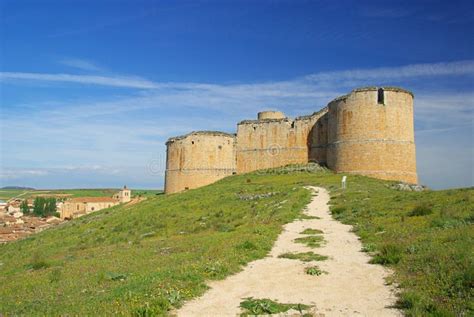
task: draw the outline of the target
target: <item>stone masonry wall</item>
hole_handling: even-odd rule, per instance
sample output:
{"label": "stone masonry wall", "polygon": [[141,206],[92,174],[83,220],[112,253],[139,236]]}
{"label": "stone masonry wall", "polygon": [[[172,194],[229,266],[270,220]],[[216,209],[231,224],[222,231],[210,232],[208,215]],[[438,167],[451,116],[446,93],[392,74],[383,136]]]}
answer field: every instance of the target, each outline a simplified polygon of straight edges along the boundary
{"label": "stone masonry wall", "polygon": [[292,120],[279,111],[266,111],[258,113],[258,120],[246,120],[237,124],[237,136],[219,132],[194,132],[184,136],[170,139],[167,143],[167,164],[165,180],[165,193],[171,193],[207,185],[229,175],[294,164],[302,164],[314,162],[327,166],[336,172],[360,174],[382,179],[402,181],[409,183],[417,183],[416,160],[413,117],[413,96],[411,92],[396,87],[368,87],[354,90],[349,94],[335,99],[329,103],[327,107],[311,115],[298,117]]}
{"label": "stone masonry wall", "polygon": [[383,179],[405,181],[411,183],[417,183],[413,117],[413,97],[411,93],[400,89],[385,88],[382,92],[382,100],[379,100],[379,91],[375,88],[367,88],[354,91],[348,95],[336,99],[329,104],[327,166],[337,172],[345,172],[365,175]]}
{"label": "stone masonry wall", "polygon": [[235,136],[230,134],[219,132],[194,132],[184,136],[170,139],[167,143],[167,157],[165,179],[165,193],[169,194],[203,186],[235,173],[235,151],[234,146],[235,140]]}

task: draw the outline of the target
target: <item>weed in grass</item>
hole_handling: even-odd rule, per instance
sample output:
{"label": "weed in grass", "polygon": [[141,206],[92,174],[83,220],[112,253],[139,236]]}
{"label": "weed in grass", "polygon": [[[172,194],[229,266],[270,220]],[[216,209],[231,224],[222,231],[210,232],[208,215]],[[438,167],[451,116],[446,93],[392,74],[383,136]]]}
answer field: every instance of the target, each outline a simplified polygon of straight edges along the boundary
{"label": "weed in grass", "polygon": [[256,245],[248,240],[238,245],[237,248],[247,250],[254,250],[258,249]]}
{"label": "weed in grass", "polygon": [[367,243],[365,244],[364,244],[362,248],[362,252],[366,252],[368,253],[376,251],[376,245],[372,243]]}
{"label": "weed in grass", "polygon": [[315,276],[319,276],[323,274],[324,273],[328,273],[326,272],[321,270],[319,267],[315,266],[313,266],[305,268],[305,273],[309,275]]}
{"label": "weed in grass", "polygon": [[54,283],[58,282],[61,278],[61,269],[59,268],[55,268],[50,272],[49,277],[49,279],[50,283]]}
{"label": "weed in grass", "polygon": [[342,215],[346,212],[346,208],[344,207],[334,207],[330,209],[331,215],[332,215],[334,219],[339,220],[344,216]]}
{"label": "weed in grass", "polygon": [[299,234],[323,234],[323,230],[315,229],[308,228],[306,229]]}
{"label": "weed in grass", "polygon": [[246,299],[240,303],[240,307],[244,309],[244,311],[240,316],[265,315],[283,313],[291,309],[297,310],[301,315],[305,311],[312,307],[311,306],[302,304],[287,304],[279,303],[275,301],[268,299],[255,299],[251,297]]}
{"label": "weed in grass", "polygon": [[175,290],[170,290],[166,292],[166,298],[167,300],[170,304],[171,305],[175,307],[179,306],[182,300],[182,297],[180,292]]}
{"label": "weed in grass", "polygon": [[299,253],[285,253],[278,256],[280,258],[284,258],[291,259],[300,260],[304,262],[317,261],[322,261],[328,259],[328,257],[326,256],[320,255],[310,251],[311,252]]}
{"label": "weed in grass", "polygon": [[298,243],[302,243],[307,245],[309,247],[314,247],[312,248],[320,247],[324,240],[322,236],[320,235],[317,235],[313,236],[309,236],[297,238],[294,241]]}
{"label": "weed in grass", "polygon": [[415,206],[412,211],[408,213],[409,218],[410,217],[417,216],[423,216],[428,215],[432,213],[432,208],[426,204],[422,204]]}
{"label": "weed in grass", "polygon": [[34,252],[32,259],[30,263],[26,265],[26,267],[27,269],[38,270],[46,268],[47,268],[51,265],[37,252],[35,254]]}
{"label": "weed in grass", "polygon": [[112,272],[107,272],[105,275],[105,276],[108,280],[115,281],[123,281],[127,279],[127,275],[125,274],[118,273]]}
{"label": "weed in grass", "polygon": [[400,247],[396,245],[390,244],[385,244],[387,245],[383,245],[379,253],[378,252],[370,262],[371,263],[376,264],[389,265],[396,264],[401,260],[402,256],[402,252]]}

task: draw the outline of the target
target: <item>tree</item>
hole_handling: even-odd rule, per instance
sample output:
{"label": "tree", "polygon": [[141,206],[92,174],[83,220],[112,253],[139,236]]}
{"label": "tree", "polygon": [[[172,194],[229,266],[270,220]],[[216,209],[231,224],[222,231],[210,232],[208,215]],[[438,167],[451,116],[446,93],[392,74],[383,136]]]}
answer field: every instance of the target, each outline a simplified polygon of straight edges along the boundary
{"label": "tree", "polygon": [[56,215],[56,199],[53,197],[50,198],[36,197],[34,201],[33,213],[37,216],[40,217],[46,217],[52,215]]}
{"label": "tree", "polygon": [[30,212],[27,200],[23,200],[20,205],[20,210],[23,214],[27,214],[30,213]]}
{"label": "tree", "polygon": [[36,216],[41,217],[44,215],[45,209],[45,199],[42,197],[36,197],[33,204],[33,212]]}

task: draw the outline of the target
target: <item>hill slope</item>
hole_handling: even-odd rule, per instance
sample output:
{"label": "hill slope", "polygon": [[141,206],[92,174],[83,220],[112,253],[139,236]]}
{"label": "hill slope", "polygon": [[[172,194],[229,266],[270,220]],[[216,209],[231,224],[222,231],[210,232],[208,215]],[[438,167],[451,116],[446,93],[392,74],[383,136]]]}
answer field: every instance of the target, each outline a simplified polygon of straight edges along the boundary
{"label": "hill slope", "polygon": [[[181,194],[155,197],[129,208],[120,206],[94,213],[20,241],[0,246],[0,313],[53,315],[64,314],[123,314],[128,315],[161,314],[206,290],[205,280],[220,279],[241,269],[242,265],[267,254],[284,224],[299,216],[302,209],[309,201],[311,194],[301,186],[308,185],[324,186],[332,192],[333,214],[343,221],[355,225],[355,230],[362,238],[367,250],[373,252],[377,262],[393,266],[396,273],[394,278],[403,288],[400,304],[409,313],[437,313],[456,314],[470,312],[470,288],[473,284],[472,241],[473,236],[472,189],[431,192],[401,192],[390,188],[389,183],[364,177],[350,176],[347,190],[343,193],[339,188],[340,176],[327,172],[277,172],[263,172],[229,177],[215,184]],[[409,216],[415,207],[415,214],[426,214]]]}

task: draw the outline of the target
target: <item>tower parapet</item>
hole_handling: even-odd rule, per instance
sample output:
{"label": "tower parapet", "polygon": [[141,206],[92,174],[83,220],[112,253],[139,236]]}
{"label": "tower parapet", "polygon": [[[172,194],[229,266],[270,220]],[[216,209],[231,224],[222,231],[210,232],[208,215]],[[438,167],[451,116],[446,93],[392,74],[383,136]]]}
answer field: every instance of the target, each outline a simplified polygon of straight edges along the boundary
{"label": "tower parapet", "polygon": [[257,116],[258,118],[258,120],[279,119],[285,119],[286,117],[284,113],[279,111],[261,111],[263,112],[259,112]]}

